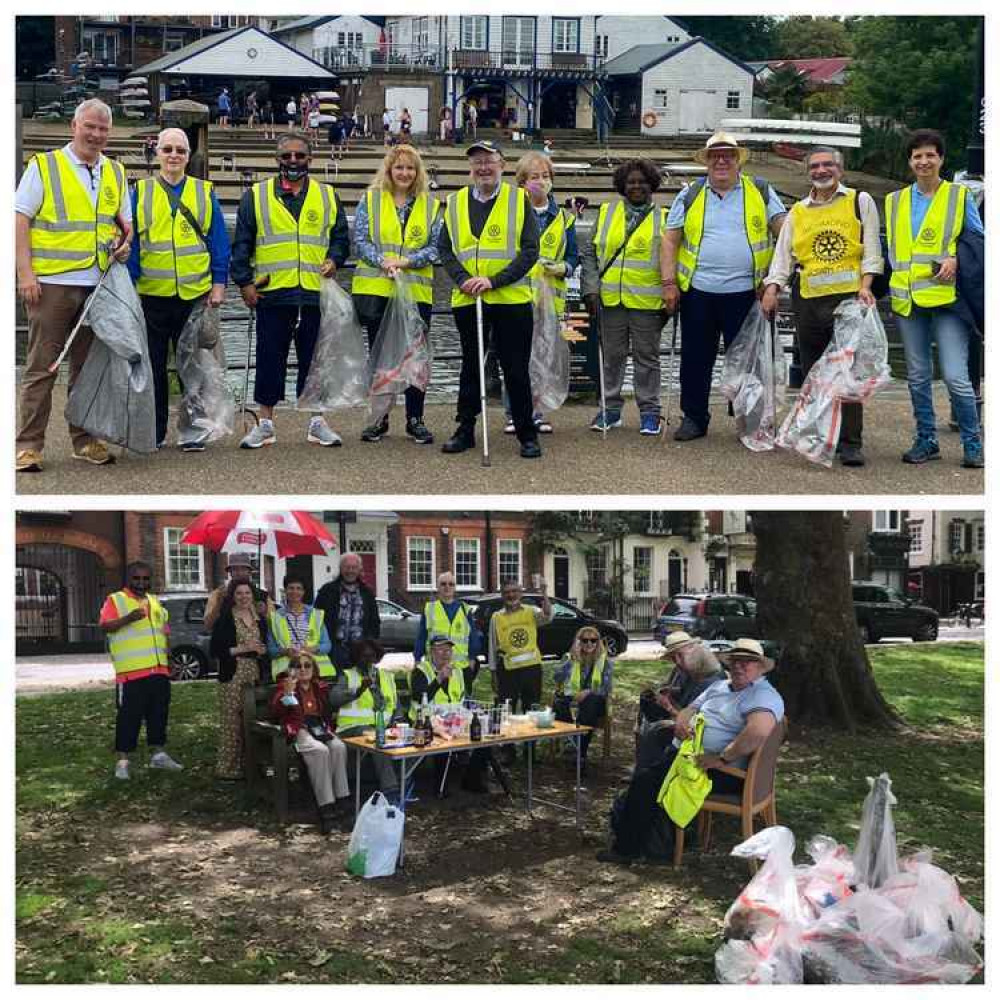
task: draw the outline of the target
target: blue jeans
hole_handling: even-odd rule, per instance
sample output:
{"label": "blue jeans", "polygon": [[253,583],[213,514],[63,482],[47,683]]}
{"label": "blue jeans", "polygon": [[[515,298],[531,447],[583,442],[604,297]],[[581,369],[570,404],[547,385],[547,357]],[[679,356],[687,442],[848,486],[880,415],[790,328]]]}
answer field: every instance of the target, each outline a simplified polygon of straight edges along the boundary
{"label": "blue jeans", "polygon": [[961,318],[946,307],[925,308],[914,305],[909,317],[897,316],[904,347],[909,387],[918,437],[937,442],[937,432],[932,393],[932,343],[937,341],[939,369],[949,391],[954,417],[958,424],[963,447],[980,442],[980,428],[974,390],[969,378],[968,357],[970,346],[970,330]]}

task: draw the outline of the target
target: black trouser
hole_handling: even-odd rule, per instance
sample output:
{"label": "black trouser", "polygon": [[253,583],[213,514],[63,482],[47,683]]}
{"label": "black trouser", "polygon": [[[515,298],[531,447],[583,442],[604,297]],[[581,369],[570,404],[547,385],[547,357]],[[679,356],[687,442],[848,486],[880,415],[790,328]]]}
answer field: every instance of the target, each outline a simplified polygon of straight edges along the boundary
{"label": "black trouser", "polygon": [[513,670],[506,670],[501,660],[497,665],[497,688],[498,698],[501,703],[506,700],[510,701],[511,711],[516,714],[518,702],[522,713],[530,709],[533,705],[540,704],[542,688],[542,665],[531,666]]}
{"label": "black trouser", "polygon": [[[367,335],[369,353],[374,347],[376,339],[389,299],[385,297],[373,295],[365,295],[363,324]],[[424,391],[409,385],[404,392],[406,420],[423,420],[425,395]],[[432,311],[432,306],[428,303],[417,303],[419,311],[429,331]]]}
{"label": "black trouser", "polygon": [[259,405],[272,407],[284,399],[288,357],[291,345],[294,339],[297,361],[296,397],[302,396],[317,341],[320,324],[320,310],[318,306],[268,305],[262,297],[256,311],[257,335],[254,398]]}
{"label": "black trouser", "polygon": [[[817,362],[832,339],[834,327],[834,311],[841,302],[855,297],[854,293],[803,298],[799,293],[796,281],[791,301],[796,327],[796,338],[799,350],[800,364],[804,383],[813,365]],[[863,408],[861,403],[844,402],[842,406],[842,421],[838,443],[858,447],[862,446]]]}
{"label": "black trouser", "polygon": [[167,726],[171,693],[169,677],[161,674],[144,677],[116,685],[116,702],[117,712],[115,730],[115,750],[123,755],[136,750],[141,725],[145,720],[147,743],[151,748],[161,748],[167,743]]}
{"label": "black trouser", "polygon": [[[607,708],[607,701],[603,695],[596,693],[591,693],[578,706],[576,723],[582,726],[597,727],[605,717]],[[571,696],[565,695],[554,698],[553,705],[554,715],[557,720],[565,722],[573,722],[570,710]],[[581,755],[585,760],[593,735],[592,731],[581,738]]]}
{"label": "black trouser", "polygon": [[[529,368],[533,328],[532,303],[514,304],[492,304],[483,302],[484,345],[489,342],[489,330],[494,329],[493,343],[509,396],[511,413],[518,440],[522,443],[537,440],[537,432],[534,424]],[[481,409],[476,314],[475,305],[454,307],[453,316],[460,335],[462,359],[456,421],[471,432]]]}
{"label": "black trouser", "polygon": [[156,436],[157,444],[165,440],[167,434],[169,406],[168,363],[169,350],[172,344],[176,356],[177,341],[194,306],[200,298],[185,300],[175,296],[162,296],[142,295],[140,298],[145,319],[148,345],[154,385]]}
{"label": "black trouser", "polygon": [[[469,786],[481,785],[486,779],[486,775],[489,765],[489,751],[482,749],[476,749],[470,753],[466,762],[463,775],[462,784]],[[433,758],[433,777],[435,793],[440,789],[446,766],[448,767],[448,783],[449,785],[456,770],[455,765],[459,755],[454,754],[450,767],[447,763],[449,758],[444,755],[438,755]]]}

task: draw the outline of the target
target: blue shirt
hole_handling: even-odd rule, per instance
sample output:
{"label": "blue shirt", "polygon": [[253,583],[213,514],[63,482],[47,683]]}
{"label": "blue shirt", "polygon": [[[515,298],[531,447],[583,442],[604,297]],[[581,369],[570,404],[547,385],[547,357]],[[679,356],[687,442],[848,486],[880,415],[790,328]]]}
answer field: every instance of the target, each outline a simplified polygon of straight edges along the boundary
{"label": "blue shirt", "polygon": [[[745,231],[742,182],[722,195],[717,193],[705,182],[706,199],[704,229],[691,286],[705,292],[721,294],[749,291],[755,287],[753,276],[753,257]],[[670,208],[667,219],[667,229],[683,229],[686,216],[685,195],[689,184],[675,198]],[[786,210],[772,187],[768,184],[767,211],[768,222],[779,215],[785,214]]]}
{"label": "blue shirt", "polygon": [[[382,265],[386,255],[378,252],[374,243],[369,237],[369,218],[367,210],[367,198],[362,195],[355,209],[354,227],[354,240],[356,257],[377,268]],[[419,249],[405,248],[404,255],[410,260],[412,268],[419,268],[438,263],[437,244],[443,222],[443,212],[439,211],[432,226],[427,242]],[[397,215],[404,234],[407,221],[412,211],[415,199],[410,196],[402,206],[396,206]]]}
{"label": "blue shirt", "polygon": [[[417,664],[425,657],[428,637],[425,613],[421,613],[417,636],[414,646],[414,657]],[[470,663],[483,649],[483,637],[481,632],[474,626],[471,615],[468,615],[470,628],[468,652]],[[457,599],[450,602],[441,602],[449,621],[453,621],[456,615],[464,603]]]}
{"label": "blue shirt", "polygon": [[[924,195],[915,183],[911,187],[911,221],[912,237],[915,239],[919,233],[924,219],[933,199],[934,195]],[[965,219],[963,230],[967,227],[973,233],[984,235],[984,229],[972,191],[966,188]]]}
{"label": "blue shirt", "polygon": [[[290,624],[289,630],[293,645],[304,645],[306,641],[306,635],[309,619],[314,609],[314,605],[305,605],[303,611],[305,622],[305,630],[301,629],[292,623],[287,608],[283,605],[275,608],[275,613],[286,619]],[[332,648],[332,643],[325,626],[320,631],[320,640],[317,647],[318,654],[328,655]],[[268,628],[267,641],[268,653],[273,659],[281,656],[281,648]]]}
{"label": "blue shirt", "polygon": [[[230,245],[223,214],[214,189],[211,191],[212,221],[206,236],[211,263],[212,284],[226,284],[230,265]],[[140,253],[139,238],[132,241],[130,257],[127,266],[134,284],[138,281],[140,274]],[[132,219],[136,218],[137,201],[138,195],[136,186],[131,189]],[[177,185],[168,185],[179,199],[187,179],[185,176]]]}

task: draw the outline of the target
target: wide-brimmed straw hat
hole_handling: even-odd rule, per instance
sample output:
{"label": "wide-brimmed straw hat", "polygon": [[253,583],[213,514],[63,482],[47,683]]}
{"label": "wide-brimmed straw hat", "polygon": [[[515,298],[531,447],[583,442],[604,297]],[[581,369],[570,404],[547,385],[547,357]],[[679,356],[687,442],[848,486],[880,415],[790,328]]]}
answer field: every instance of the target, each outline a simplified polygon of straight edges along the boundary
{"label": "wide-brimmed straw hat", "polygon": [[740,638],[735,641],[731,648],[716,655],[724,664],[735,658],[752,659],[761,664],[762,673],[767,673],[775,667],[775,662],[767,657],[760,642],[751,638]]}
{"label": "wide-brimmed straw hat", "polygon": [[663,641],[664,650],[666,654],[672,653],[697,641],[684,631],[675,631],[667,634]]}
{"label": "wide-brimmed straw hat", "polygon": [[749,153],[747,149],[740,146],[734,136],[724,131],[717,131],[709,137],[704,148],[697,150],[694,155],[695,160],[703,165],[708,163],[708,153],[715,149],[723,149],[728,148],[736,151],[738,158],[738,165],[742,167],[748,159]]}

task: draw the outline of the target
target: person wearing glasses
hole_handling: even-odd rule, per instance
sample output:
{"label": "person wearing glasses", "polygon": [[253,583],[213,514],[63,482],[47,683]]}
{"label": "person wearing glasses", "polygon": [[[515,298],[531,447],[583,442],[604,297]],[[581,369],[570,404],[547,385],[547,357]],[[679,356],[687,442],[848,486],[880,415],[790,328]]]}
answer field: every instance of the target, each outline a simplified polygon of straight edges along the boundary
{"label": "person wearing glasses", "polygon": [[[180,127],[161,130],[156,141],[156,154],[160,168],[158,176],[139,180],[131,194],[136,236],[127,266],[142,303],[153,375],[157,447],[164,446],[167,434],[169,401],[168,354],[172,345],[176,358],[177,341],[190,314],[204,302],[213,309],[223,303],[231,253],[223,214],[211,182],[185,175],[191,153],[187,135]],[[204,451],[204,444],[192,439],[181,446],[184,451]]]}
{"label": "person wearing glasses", "polygon": [[436,596],[425,603],[414,645],[414,662],[419,664],[428,653],[428,636],[435,634],[447,636],[453,644],[451,662],[456,669],[464,671],[483,649],[483,637],[481,631],[475,626],[472,608],[456,596],[456,581],[453,573],[446,571],[438,575]]}
{"label": "person wearing glasses", "polygon": [[[841,302],[856,297],[861,304],[872,309],[877,305],[871,287],[875,276],[883,272],[877,207],[871,195],[844,186],[842,152],[829,147],[817,147],[806,155],[805,167],[812,186],[808,195],[793,205],[779,234],[761,302],[762,309],[770,318],[776,314],[779,289],[792,279],[792,305],[803,380],[829,344],[834,333],[834,312]],[[845,402],[837,452],[842,466],[864,466],[862,447],[863,404]]]}
{"label": "person wearing glasses", "polygon": [[169,637],[168,612],[151,592],[152,571],[147,563],[137,561],[126,567],[126,587],[109,595],[100,612],[99,625],[107,637],[108,650],[115,673],[117,714],[115,728],[116,780],[130,779],[130,755],[136,750],[141,727],[145,722],[147,743],[150,751],[149,767],[172,771],[182,770],[182,766],[166,753],[170,695]]}
{"label": "person wearing glasses", "polygon": [[[554,678],[556,690],[553,706],[555,716],[560,722],[575,722],[582,726],[597,727],[605,717],[613,683],[614,661],[609,658],[607,648],[597,629],[591,626],[584,626],[577,631],[569,650],[555,670]],[[582,774],[586,772],[586,759],[593,731],[581,737]]]}
{"label": "person wearing glasses", "polygon": [[[241,441],[240,448],[255,449],[275,444],[274,406],[284,399],[288,353],[294,340],[297,360],[296,395],[302,394],[318,337],[320,319],[319,296],[322,279],[333,279],[336,271],[347,259],[350,243],[347,216],[333,187],[309,178],[313,147],[304,136],[287,132],[277,139],[278,176],[258,183],[243,195],[239,207],[232,253],[232,275],[248,308],[257,310],[257,335],[254,398],[259,407],[260,421]],[[310,418],[306,441],[326,447],[341,445],[341,438],[329,426],[320,412]]]}

